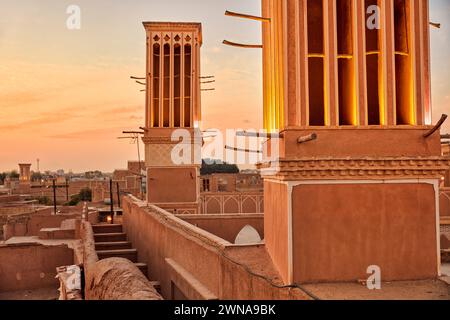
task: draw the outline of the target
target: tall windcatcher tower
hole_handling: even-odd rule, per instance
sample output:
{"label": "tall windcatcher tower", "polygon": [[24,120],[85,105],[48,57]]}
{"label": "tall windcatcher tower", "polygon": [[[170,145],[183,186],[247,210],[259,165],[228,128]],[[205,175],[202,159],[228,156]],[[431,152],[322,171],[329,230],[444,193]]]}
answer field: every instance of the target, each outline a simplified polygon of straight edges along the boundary
{"label": "tall windcatcher tower", "polygon": [[[199,176],[201,137],[199,130],[201,115],[200,86],[200,48],[202,44],[202,32],[200,23],[144,22],[147,39],[146,112],[146,125],[144,139],[146,150],[147,184],[147,200],[169,211],[180,213],[196,213],[198,209],[199,191]],[[173,159],[174,147],[180,142],[172,140],[172,134],[178,129],[184,129],[189,133],[190,139],[185,139],[184,143],[189,145],[191,152],[187,157],[188,161],[181,163]]]}
{"label": "tall windcatcher tower", "polygon": [[430,87],[430,56],[428,4],[427,0],[278,0],[262,0],[263,17],[271,17],[271,22],[263,25],[264,93],[264,122],[266,129],[273,131],[293,126],[336,127],[361,126],[422,126],[431,124]]}
{"label": "tall windcatcher tower", "polygon": [[271,151],[279,159],[261,164],[261,171],[265,179],[265,244],[286,284],[324,281],[351,281],[368,278],[368,267],[380,267],[382,281],[432,278],[438,276],[440,263],[439,240],[439,180],[450,164],[450,160],[441,156],[439,127],[432,127],[430,97],[430,72],[429,13],[428,0],[262,0],[262,16],[271,20],[263,24],[264,124],[267,130],[280,134],[272,135],[272,139],[279,137],[279,148]]}

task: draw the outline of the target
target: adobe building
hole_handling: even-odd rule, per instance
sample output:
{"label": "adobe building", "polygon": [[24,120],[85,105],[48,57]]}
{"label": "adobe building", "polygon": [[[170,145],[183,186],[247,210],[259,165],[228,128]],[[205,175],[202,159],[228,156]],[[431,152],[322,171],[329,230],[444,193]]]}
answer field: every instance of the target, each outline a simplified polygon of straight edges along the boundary
{"label": "adobe building", "polygon": [[[446,188],[450,188],[450,168],[446,173],[443,180],[442,186]],[[450,156],[450,143],[445,143],[447,144],[442,144],[442,152],[444,156]]]}
{"label": "adobe building", "polygon": [[18,186],[21,193],[27,193],[30,191],[31,185],[31,164],[19,164],[19,186]]}
{"label": "adobe building", "polygon": [[31,183],[31,164],[19,164],[19,175],[20,175],[19,179],[20,183],[24,184],[28,184]]}
{"label": "adobe building", "polygon": [[250,192],[261,191],[262,193],[263,187],[263,183],[260,174],[232,173],[214,173],[212,174],[203,175],[200,177],[201,183],[201,193],[214,192]]}
{"label": "adobe building", "polygon": [[[439,213],[439,182],[450,164],[450,157],[442,157],[439,130],[432,133],[430,94],[430,68],[429,9],[427,0],[368,0],[364,1],[342,0],[262,0],[263,16],[271,19],[263,25],[264,113],[264,124],[267,131],[279,133],[279,148],[266,154],[278,154],[278,161],[267,161],[260,166],[265,180],[264,195],[265,245],[285,284],[348,281],[367,278],[368,266],[380,266],[382,281],[436,278],[440,272]],[[367,7],[378,4],[380,11],[380,29],[367,29]]]}
{"label": "adobe building", "polygon": [[[441,257],[445,255],[443,251],[444,249],[450,250],[450,168],[446,173],[441,183],[440,196],[440,218],[441,240],[441,250],[442,254]],[[450,156],[450,144],[446,143],[442,145],[442,151],[444,156]]]}
{"label": "adobe building", "polygon": [[[197,213],[199,209],[200,186],[198,177],[201,163],[200,155],[202,140],[199,125],[201,118],[200,91],[200,48],[202,44],[202,32],[200,23],[143,22],[147,36],[147,64],[146,119],[145,134],[143,140],[145,144],[145,156],[147,172],[147,201],[172,212],[183,213]],[[183,142],[186,147],[190,148],[190,154],[184,156],[188,159],[182,163],[175,163],[171,156],[174,148],[180,141],[173,141],[172,135],[178,129],[185,129],[191,136]]]}

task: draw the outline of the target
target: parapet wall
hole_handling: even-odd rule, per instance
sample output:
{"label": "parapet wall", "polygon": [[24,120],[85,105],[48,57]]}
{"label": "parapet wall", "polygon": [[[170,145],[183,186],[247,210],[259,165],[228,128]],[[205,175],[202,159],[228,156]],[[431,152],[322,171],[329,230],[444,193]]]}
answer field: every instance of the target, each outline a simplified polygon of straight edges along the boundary
{"label": "parapet wall", "polygon": [[69,249],[67,245],[53,246],[46,246],[38,244],[17,244],[13,245],[0,245],[0,292],[16,291],[21,290],[28,290],[53,287],[58,289],[58,280],[55,279],[56,273],[56,267],[61,266],[72,265],[74,260],[74,254],[72,249]]}
{"label": "parapet wall", "polygon": [[123,197],[123,223],[125,231],[139,253],[139,260],[148,264],[150,277],[160,281],[163,298],[169,299],[203,299],[207,300],[220,299],[310,299],[307,295],[297,288],[283,287],[279,276],[265,250],[264,245],[240,246],[233,245],[229,242],[180,219],[164,210],[152,205],[148,205],[132,196]]}
{"label": "parapet wall", "polygon": [[[36,213],[30,213],[22,215],[12,216],[8,217],[3,223],[3,236],[5,241],[13,237],[30,236],[38,236],[41,229],[46,228],[59,228],[64,220],[79,219],[81,218],[81,207],[72,207],[75,211],[64,208],[66,212],[64,212],[54,215],[53,213],[53,209],[45,209]],[[90,211],[88,214],[88,220],[95,223],[98,219],[98,211]]]}

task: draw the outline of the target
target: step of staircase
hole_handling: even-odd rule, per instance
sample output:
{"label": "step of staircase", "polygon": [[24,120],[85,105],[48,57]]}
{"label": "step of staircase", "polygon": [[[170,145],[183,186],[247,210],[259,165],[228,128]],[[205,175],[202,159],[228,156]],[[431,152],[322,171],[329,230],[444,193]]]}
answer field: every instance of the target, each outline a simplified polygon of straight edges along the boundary
{"label": "step of staircase", "polygon": [[442,249],[441,252],[441,262],[444,263],[450,263],[450,249]]}
{"label": "step of staircase", "polygon": [[161,289],[161,285],[159,281],[150,281],[150,283],[156,290],[159,294],[162,294]]}
{"label": "step of staircase", "polygon": [[118,241],[116,242],[96,242],[95,245],[95,249],[98,250],[111,250],[128,249],[132,249],[132,245],[131,242],[127,241]]}
{"label": "step of staircase", "polygon": [[96,250],[98,257],[100,260],[109,258],[118,257],[127,259],[133,262],[137,262],[137,250],[135,249],[122,249],[118,250]]}
{"label": "step of staircase", "polygon": [[143,263],[136,262],[135,265],[146,277],[148,277],[147,273],[148,269],[147,268],[147,264]]}
{"label": "step of staircase", "polygon": [[94,233],[122,233],[123,231],[122,225],[120,224],[98,224],[92,226],[93,228]]}
{"label": "step of staircase", "polygon": [[95,242],[112,242],[127,241],[127,237],[125,233],[95,233],[94,236]]}

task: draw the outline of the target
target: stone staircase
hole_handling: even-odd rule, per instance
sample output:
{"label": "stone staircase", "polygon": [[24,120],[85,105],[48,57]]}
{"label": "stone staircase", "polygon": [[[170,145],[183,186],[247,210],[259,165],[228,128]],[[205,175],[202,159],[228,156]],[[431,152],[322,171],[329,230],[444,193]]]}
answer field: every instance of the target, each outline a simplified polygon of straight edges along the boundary
{"label": "stone staircase", "polygon": [[147,269],[147,264],[138,262],[138,253],[136,249],[132,248],[131,242],[127,241],[127,236],[123,231],[122,225],[118,224],[98,224],[93,226],[95,243],[95,247],[99,260],[115,257],[125,258],[133,262],[141,271],[148,278]]}

